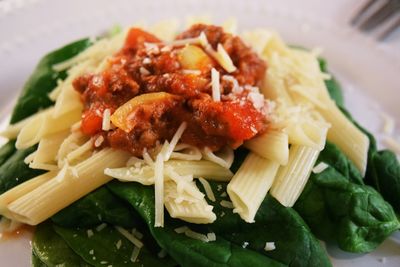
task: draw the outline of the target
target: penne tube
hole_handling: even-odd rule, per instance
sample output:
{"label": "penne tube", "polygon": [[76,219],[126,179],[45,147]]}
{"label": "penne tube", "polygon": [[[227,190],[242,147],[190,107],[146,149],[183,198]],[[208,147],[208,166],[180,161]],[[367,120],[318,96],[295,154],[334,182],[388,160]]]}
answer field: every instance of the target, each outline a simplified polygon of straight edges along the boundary
{"label": "penne tube", "polygon": [[319,150],[317,149],[304,146],[292,145],[289,152],[289,161],[287,165],[280,168],[269,193],[278,200],[283,205],[287,207],[292,207],[295,203],[303,190],[305,185],[307,182],[313,167],[314,166],[319,154]]}
{"label": "penne tube", "polygon": [[63,131],[70,128],[72,124],[73,124],[80,120],[81,114],[81,110],[77,109],[70,112],[66,113],[61,116],[57,118],[53,117],[54,108],[50,108],[44,112],[38,114],[38,116],[33,117],[21,130],[17,138],[16,145],[16,149],[24,149],[32,146],[38,143],[43,137],[59,132]]}
{"label": "penne tube", "polygon": [[53,178],[56,174],[56,172],[47,172],[47,173],[40,175],[29,180],[15,187],[0,195],[0,214],[1,214],[11,219],[14,219],[11,213],[8,211],[7,206],[14,201],[23,196],[27,194],[43,184]]}
{"label": "penne tube", "polygon": [[329,107],[324,110],[319,110],[322,116],[332,125],[328,132],[327,139],[337,145],[349,159],[353,162],[360,172],[363,177],[366,171],[367,166],[369,143],[368,137],[349,120],[331,100]]}
{"label": "penne tube", "polygon": [[244,146],[253,152],[267,159],[278,162],[281,165],[286,165],[288,161],[289,154],[289,150],[288,135],[282,131],[273,131],[271,130],[262,135],[257,136],[249,141],[245,142]]}
{"label": "penne tube", "polygon": [[255,215],[272,184],[278,171],[279,163],[261,157],[256,154],[251,152],[247,157],[228,185],[227,190],[229,196],[232,201],[234,208],[234,212],[237,212],[243,220],[250,223],[254,222]]}
{"label": "penne tube", "polygon": [[21,222],[32,225],[35,225],[42,222],[70,204],[89,193],[95,189],[111,180],[111,178],[103,173],[105,166],[117,167],[125,164],[129,157],[128,153],[107,148],[98,152],[88,159],[71,168],[66,166],[56,176],[48,181],[7,205],[7,213],[11,214],[11,217],[16,219]]}

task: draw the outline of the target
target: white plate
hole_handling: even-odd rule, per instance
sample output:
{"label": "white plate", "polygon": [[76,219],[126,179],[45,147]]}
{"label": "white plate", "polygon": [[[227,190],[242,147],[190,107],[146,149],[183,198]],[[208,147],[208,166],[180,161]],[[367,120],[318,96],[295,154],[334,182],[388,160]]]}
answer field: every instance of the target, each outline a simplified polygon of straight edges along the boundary
{"label": "white plate", "polygon": [[[30,0],[2,0],[0,6],[0,118],[4,118],[11,110],[13,100],[41,56],[51,50],[80,37],[95,35],[115,24],[128,25],[139,21],[154,22],[162,19],[177,18],[182,20],[189,15],[211,15],[218,24],[231,16],[238,19],[240,29],[248,29],[256,27],[265,27],[277,29],[289,43],[302,45],[308,47],[322,47],[331,68],[338,77],[344,86],[347,106],[361,123],[377,134],[381,131],[382,123],[377,110],[383,110],[393,116],[400,124],[400,109],[397,96],[400,82],[400,36],[399,32],[386,43],[376,43],[372,38],[364,36],[347,26],[347,22],[361,3],[355,0],[321,1],[314,0],[302,1],[291,0],[281,1],[239,1],[225,0],[221,1],[203,0],[147,1],[139,2],[127,0],[113,1],[104,0],[70,1]],[[333,248],[329,248],[329,253],[335,266],[400,266],[400,250],[399,237],[389,239],[373,253],[366,255],[357,255],[345,253]],[[30,252],[29,238],[20,239],[0,242],[0,266],[29,266]]]}

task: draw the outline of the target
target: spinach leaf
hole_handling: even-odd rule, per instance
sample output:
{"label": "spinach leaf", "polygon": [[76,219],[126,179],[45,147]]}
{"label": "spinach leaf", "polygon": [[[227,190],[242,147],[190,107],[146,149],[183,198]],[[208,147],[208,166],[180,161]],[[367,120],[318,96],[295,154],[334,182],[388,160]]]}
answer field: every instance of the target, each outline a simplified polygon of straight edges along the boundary
{"label": "spinach leaf", "polygon": [[33,253],[32,262],[33,266],[48,266],[83,267],[89,267],[90,265],[85,262],[76,254],[71,250],[63,239],[54,231],[51,223],[46,222],[37,226],[35,232],[32,242],[32,247]]}
{"label": "spinach leaf", "polygon": [[377,189],[387,201],[391,203],[396,211],[400,214],[400,165],[396,156],[392,151],[386,150],[381,151],[376,151],[375,153],[371,153],[369,160],[369,163],[367,175],[367,181]]}
{"label": "spinach leaf", "polygon": [[14,187],[32,178],[45,172],[41,170],[30,169],[24,162],[24,158],[36,150],[36,147],[32,147],[24,150],[18,150],[4,162],[4,164],[0,166],[0,194],[1,194]]}
{"label": "spinach leaf", "polygon": [[324,150],[320,154],[318,158],[317,163],[322,162],[326,163],[334,168],[341,173],[344,177],[348,177],[351,182],[362,185],[364,184],[362,175],[355,166],[345,155],[336,145],[327,141]]}
{"label": "spinach leaf", "polygon": [[135,222],[132,218],[138,217],[137,216],[134,209],[130,206],[110,192],[107,188],[103,186],[88,195],[87,195],[59,212],[52,217],[52,221],[61,226],[70,227],[89,227],[100,224],[102,222],[125,227],[135,227]]}
{"label": "spinach leaf", "polygon": [[[108,184],[110,190],[134,206],[147,223],[151,232],[160,245],[183,266],[305,266],[330,266],[329,260],[318,242],[312,235],[307,227],[294,210],[282,206],[271,197],[267,197],[257,215],[256,223],[248,224],[241,220],[239,216],[231,211],[219,205],[220,196],[217,195],[218,201],[213,203],[218,219],[213,224],[201,226],[184,223],[192,229],[205,233],[214,232],[218,236],[216,241],[207,243],[189,238],[184,235],[175,233],[174,229],[182,225],[182,221],[166,218],[165,228],[154,228],[154,194],[152,188],[133,183],[125,184],[115,181]],[[278,249],[270,252],[263,251],[266,241],[274,241]],[[218,189],[226,190],[226,184],[211,182],[213,191],[217,193]],[[245,241],[249,243],[247,249],[242,248]]]}
{"label": "spinach leaf", "polygon": [[9,142],[3,145],[0,149],[0,166],[7,161],[10,156],[16,151],[15,145],[15,141],[9,141]]}
{"label": "spinach leaf", "polygon": [[322,58],[318,58],[319,62],[321,71],[323,72],[331,75],[331,79],[327,80],[325,80],[325,84],[329,93],[330,97],[335,101],[338,106],[343,107],[344,105],[344,100],[343,93],[341,87],[339,83],[334,76],[330,73],[329,73],[326,60]]}
{"label": "spinach leaf", "polygon": [[11,118],[11,123],[15,123],[35,113],[39,110],[49,106],[53,103],[48,97],[48,93],[52,91],[56,87],[58,79],[64,79],[67,75],[65,71],[57,72],[52,68],[53,65],[64,61],[76,55],[91,45],[90,39],[83,39],[67,45],[48,54],[42,58],[26,83],[14,109]]}
{"label": "spinach leaf", "polygon": [[31,262],[31,266],[34,267],[47,267],[47,266],[44,262],[43,263],[40,259],[35,253],[32,249]]}
{"label": "spinach leaf", "polygon": [[[119,267],[128,266],[148,267],[161,266],[169,267],[176,266],[176,264],[171,258],[167,257],[162,259],[158,258],[156,254],[150,252],[145,245],[141,248],[140,253],[136,262],[131,262],[131,257],[134,247],[135,246],[116,230],[113,226],[108,226],[100,231],[75,228],[66,228],[58,226],[54,226],[55,231],[62,237],[75,252],[92,265],[98,267],[102,267],[110,265]],[[88,236],[88,231],[93,231],[93,235]]]}
{"label": "spinach leaf", "polygon": [[400,224],[390,204],[385,201],[378,192],[369,186],[352,183],[349,178],[344,176],[334,168],[330,167],[318,174],[312,174],[304,190],[296,203],[295,208],[317,236],[322,239],[328,241],[336,241],[341,249],[351,252],[360,253],[369,252],[373,250],[387,238],[392,233],[400,228]]}

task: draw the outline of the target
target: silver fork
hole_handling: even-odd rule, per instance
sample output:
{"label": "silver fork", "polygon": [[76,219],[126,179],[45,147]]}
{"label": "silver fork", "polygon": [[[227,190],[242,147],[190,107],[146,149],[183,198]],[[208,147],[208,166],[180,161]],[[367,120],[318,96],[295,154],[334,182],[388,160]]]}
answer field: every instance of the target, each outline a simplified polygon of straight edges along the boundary
{"label": "silver fork", "polygon": [[375,29],[379,26],[389,21],[389,25],[378,35],[378,40],[383,40],[390,36],[397,28],[400,28],[400,0],[369,0],[356,14],[351,21],[352,25],[357,27],[361,30],[367,32],[371,31]]}

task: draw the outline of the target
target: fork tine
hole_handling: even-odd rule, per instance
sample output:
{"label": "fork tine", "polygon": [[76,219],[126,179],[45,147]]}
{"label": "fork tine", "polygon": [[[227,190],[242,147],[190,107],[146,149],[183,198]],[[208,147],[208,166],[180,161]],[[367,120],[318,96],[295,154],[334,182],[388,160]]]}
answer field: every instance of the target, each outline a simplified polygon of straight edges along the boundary
{"label": "fork tine", "polygon": [[400,15],[389,27],[378,36],[378,40],[382,41],[389,37],[397,28],[400,28]]}
{"label": "fork tine", "polygon": [[363,23],[359,26],[361,30],[366,31],[372,30],[374,28],[388,19],[394,14],[396,13],[398,9],[397,5],[396,0],[389,0],[384,4],[369,17],[369,18],[362,22]]}
{"label": "fork tine", "polygon": [[365,5],[364,4],[353,18],[351,21],[352,26],[353,25],[356,25],[363,16],[378,0],[369,0]]}

